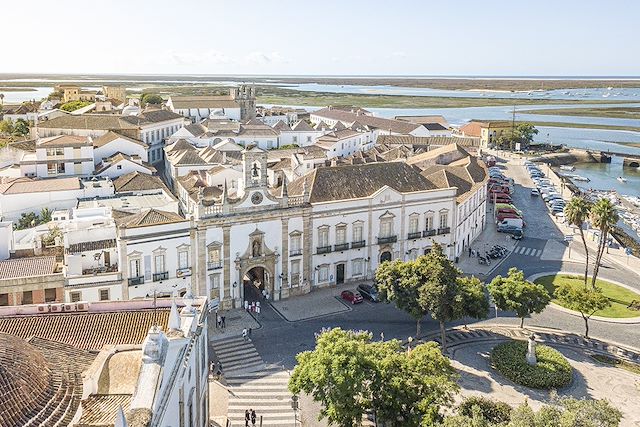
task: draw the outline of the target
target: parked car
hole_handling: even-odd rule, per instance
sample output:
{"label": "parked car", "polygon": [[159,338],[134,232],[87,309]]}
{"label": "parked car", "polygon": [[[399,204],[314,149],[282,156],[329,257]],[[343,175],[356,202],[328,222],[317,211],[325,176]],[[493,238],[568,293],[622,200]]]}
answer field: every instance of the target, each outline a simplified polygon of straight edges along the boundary
{"label": "parked car", "polygon": [[346,290],[341,293],[341,298],[344,300],[348,301],[352,304],[362,303],[363,302],[363,298],[361,294],[359,292],[355,291]]}
{"label": "parked car", "polygon": [[510,234],[512,239],[517,240],[519,240],[523,238],[524,236],[524,232],[521,230],[514,230],[514,231],[507,233]]}
{"label": "parked car", "polygon": [[498,203],[494,206],[498,213],[499,213],[504,210],[511,210],[518,213],[520,215],[522,215],[522,211],[516,208],[516,206],[510,203]]}
{"label": "parked car", "polygon": [[496,216],[496,224],[503,222],[506,219],[522,219],[520,216],[515,213],[501,213]]}
{"label": "parked car", "polygon": [[496,212],[496,216],[508,214],[511,215],[515,215],[518,217],[522,217],[522,212],[516,209],[510,208],[498,208]]}
{"label": "parked car", "polygon": [[502,228],[512,226],[523,229],[524,225],[524,221],[520,218],[505,218],[497,224],[498,228]]}
{"label": "parked car", "polygon": [[520,227],[513,225],[498,225],[497,230],[499,232],[510,234],[512,234],[518,231],[522,232],[522,227]]}
{"label": "parked car", "polygon": [[373,302],[379,302],[379,295],[376,288],[372,285],[366,284],[361,284],[359,285],[358,285],[357,289],[363,297],[368,299]]}
{"label": "parked car", "polygon": [[531,192],[531,196],[537,197],[540,196],[540,192],[536,189],[532,189]]}

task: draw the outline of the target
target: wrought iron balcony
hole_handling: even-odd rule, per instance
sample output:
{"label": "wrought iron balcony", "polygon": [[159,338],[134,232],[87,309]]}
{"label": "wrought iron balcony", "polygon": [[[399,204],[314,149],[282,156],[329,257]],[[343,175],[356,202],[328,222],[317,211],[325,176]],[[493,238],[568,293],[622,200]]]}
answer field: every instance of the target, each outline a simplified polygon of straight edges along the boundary
{"label": "wrought iron balcony", "polygon": [[207,262],[207,270],[211,270],[220,269],[222,268],[222,263],[221,261],[218,261],[214,262]]}
{"label": "wrought iron balcony", "polygon": [[302,255],[302,249],[294,249],[289,251],[289,256],[298,256]]}
{"label": "wrought iron balcony", "polygon": [[351,243],[351,248],[353,249],[357,248],[361,248],[365,246],[366,245],[366,241],[365,240],[361,240],[359,241],[355,241]]}
{"label": "wrought iron balcony", "polygon": [[434,229],[429,229],[431,230],[427,230],[423,231],[423,237],[430,237],[436,235],[436,230]]}
{"label": "wrought iron balcony", "polygon": [[163,272],[159,273],[154,273],[153,276],[153,281],[167,280],[169,276],[169,273],[167,272]]}
{"label": "wrought iron balcony", "polygon": [[419,230],[418,232],[414,232],[408,233],[408,237],[407,238],[408,240],[417,239],[422,237],[422,234]]}
{"label": "wrought iron balcony", "polygon": [[377,240],[379,245],[382,244],[394,243],[397,242],[397,235],[393,235],[393,236],[382,237],[378,237],[378,239]]}
{"label": "wrought iron balcony", "polygon": [[330,246],[323,246],[317,247],[317,254],[324,254],[332,252],[332,246],[328,245]]}
{"label": "wrought iron balcony", "polygon": [[131,286],[144,284],[144,276],[139,276],[137,277],[133,277],[128,279],[128,284]]}
{"label": "wrought iron balcony", "polygon": [[349,243],[343,243],[341,244],[337,244],[334,246],[334,250],[337,251],[341,251],[350,249],[349,248]]}
{"label": "wrought iron balcony", "polygon": [[440,235],[445,234],[449,234],[450,232],[450,227],[446,227],[444,228],[439,228],[438,230],[438,234]]}

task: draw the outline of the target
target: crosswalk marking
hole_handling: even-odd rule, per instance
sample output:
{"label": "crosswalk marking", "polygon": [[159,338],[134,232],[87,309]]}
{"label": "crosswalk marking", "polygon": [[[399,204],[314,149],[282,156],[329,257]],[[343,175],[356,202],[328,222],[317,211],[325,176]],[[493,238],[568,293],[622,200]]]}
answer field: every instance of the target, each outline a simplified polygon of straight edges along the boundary
{"label": "crosswalk marking", "polygon": [[231,427],[244,427],[245,410],[251,409],[255,410],[259,423],[262,416],[262,425],[268,427],[293,427],[295,422],[295,415],[291,405],[292,396],[288,389],[289,373],[278,367],[270,367],[265,364],[251,341],[239,337],[212,342],[213,348],[216,355],[223,366],[223,373],[229,392],[229,397],[227,415]]}
{"label": "crosswalk marking", "polygon": [[520,246],[515,248],[513,252],[521,255],[535,257],[539,257],[543,254],[543,250],[539,249],[522,246]]}

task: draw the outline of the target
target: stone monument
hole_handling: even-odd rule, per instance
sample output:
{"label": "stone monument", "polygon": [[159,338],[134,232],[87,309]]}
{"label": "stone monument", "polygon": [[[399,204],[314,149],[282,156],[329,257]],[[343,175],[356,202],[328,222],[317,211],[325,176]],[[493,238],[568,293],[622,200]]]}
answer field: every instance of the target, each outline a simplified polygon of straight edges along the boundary
{"label": "stone monument", "polygon": [[526,360],[528,364],[532,366],[537,364],[537,361],[535,351],[536,343],[535,338],[535,334],[532,333],[529,338],[528,343],[528,347],[526,356]]}

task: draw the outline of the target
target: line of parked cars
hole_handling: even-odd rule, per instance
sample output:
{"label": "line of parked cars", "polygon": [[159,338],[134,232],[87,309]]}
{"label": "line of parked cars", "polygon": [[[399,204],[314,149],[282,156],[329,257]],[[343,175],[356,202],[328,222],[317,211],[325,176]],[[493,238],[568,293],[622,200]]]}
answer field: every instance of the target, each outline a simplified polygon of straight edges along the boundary
{"label": "line of parked cars", "polygon": [[536,187],[531,190],[531,197],[541,197],[547,205],[552,215],[564,221],[564,209],[566,204],[560,193],[555,186],[538,166],[530,162],[526,162],[525,166]]}
{"label": "line of parked cars", "polygon": [[373,302],[379,302],[380,300],[378,292],[375,285],[367,284],[360,284],[355,291],[350,290],[346,290],[341,292],[341,298],[346,301],[350,302],[351,304],[355,304],[362,303],[365,298]]}
{"label": "line of parked cars", "polygon": [[526,225],[521,211],[517,209],[513,203],[511,195],[513,192],[513,179],[505,176],[499,166],[490,166],[489,171],[488,196],[489,202],[494,204],[497,231],[510,234],[513,239],[521,239],[523,236],[523,229]]}

